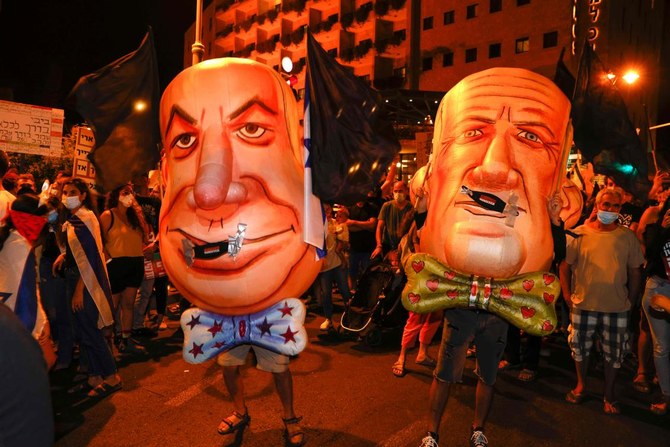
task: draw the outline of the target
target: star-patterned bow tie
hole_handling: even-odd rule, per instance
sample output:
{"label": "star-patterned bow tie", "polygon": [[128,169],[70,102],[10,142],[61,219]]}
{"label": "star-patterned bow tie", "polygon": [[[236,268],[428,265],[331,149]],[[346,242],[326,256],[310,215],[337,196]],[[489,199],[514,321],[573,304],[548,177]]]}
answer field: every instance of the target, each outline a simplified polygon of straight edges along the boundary
{"label": "star-patterned bow tie", "polygon": [[516,276],[503,280],[499,280],[460,273],[443,265],[439,260],[425,253],[410,254],[404,266],[408,281],[402,293],[402,301],[405,308],[415,313],[427,313],[442,309],[455,308],[469,308],[485,310],[500,316],[531,335],[542,336],[550,334],[556,326],[557,320],[554,304],[560,293],[560,285],[556,276],[550,273],[538,272]]}
{"label": "star-patterned bow tie", "polygon": [[303,326],[306,312],[302,302],[294,298],[289,298],[254,314],[230,316],[217,314],[196,308],[189,309],[183,313],[180,321],[184,334],[183,358],[190,363],[201,363],[237,346],[244,344],[252,344],[282,354],[291,356],[296,355],[306,347],[307,335]]}

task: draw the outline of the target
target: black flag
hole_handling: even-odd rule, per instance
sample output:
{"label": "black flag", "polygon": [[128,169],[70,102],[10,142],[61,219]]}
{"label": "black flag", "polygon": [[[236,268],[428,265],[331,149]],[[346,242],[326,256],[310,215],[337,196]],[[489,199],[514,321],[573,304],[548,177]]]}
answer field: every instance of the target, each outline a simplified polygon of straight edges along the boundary
{"label": "black flag", "polygon": [[575,79],[563,61],[564,51],[565,53],[565,48],[562,48],[556,67],[554,78],[554,82],[568,98],[568,99],[572,100],[573,95],[575,86]]}
{"label": "black flag", "polygon": [[625,104],[617,88],[607,76],[608,72],[590,45],[586,43],[581,57],[572,108],[572,117],[574,129],[574,141],[584,157],[593,162],[595,172],[613,177],[618,184],[628,191],[639,197],[647,196],[644,190],[648,188],[647,173],[647,154],[629,118]]}
{"label": "black flag", "polygon": [[400,149],[400,145],[392,127],[380,105],[381,101],[378,93],[327,54],[307,31],[307,84],[310,97],[304,100],[309,102],[310,114],[310,142],[313,192],[324,202],[334,202],[349,205],[363,199],[378,183],[382,175]]}
{"label": "black flag", "polygon": [[152,32],[150,28],[137,50],[80,79],[70,93],[70,98],[76,99],[76,109],[93,129],[95,140],[95,147],[89,156],[96,169],[96,182],[105,190],[110,190],[155,167],[160,158],[160,136],[158,120],[159,94],[158,71]]}

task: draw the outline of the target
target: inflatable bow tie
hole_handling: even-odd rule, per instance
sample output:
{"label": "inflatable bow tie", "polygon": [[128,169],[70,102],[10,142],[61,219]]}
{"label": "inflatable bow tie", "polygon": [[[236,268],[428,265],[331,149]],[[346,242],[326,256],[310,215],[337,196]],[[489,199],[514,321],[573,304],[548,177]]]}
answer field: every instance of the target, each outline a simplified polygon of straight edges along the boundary
{"label": "inflatable bow tie", "polygon": [[542,336],[549,334],[553,331],[557,323],[554,304],[560,293],[560,285],[556,276],[550,273],[538,272],[513,277],[503,280],[498,280],[459,273],[445,266],[437,259],[425,253],[410,254],[404,265],[408,281],[402,293],[402,301],[405,308],[415,313],[426,313],[441,309],[456,308],[473,308],[485,310],[500,316],[531,335]]}
{"label": "inflatable bow tie", "polygon": [[221,353],[242,344],[252,344],[282,354],[291,356],[296,355],[306,347],[307,335],[303,326],[305,315],[305,307],[299,299],[289,298],[255,314],[233,316],[221,315],[196,308],[192,308],[183,313],[180,321],[184,334],[183,358],[190,363],[201,363],[216,356]]}

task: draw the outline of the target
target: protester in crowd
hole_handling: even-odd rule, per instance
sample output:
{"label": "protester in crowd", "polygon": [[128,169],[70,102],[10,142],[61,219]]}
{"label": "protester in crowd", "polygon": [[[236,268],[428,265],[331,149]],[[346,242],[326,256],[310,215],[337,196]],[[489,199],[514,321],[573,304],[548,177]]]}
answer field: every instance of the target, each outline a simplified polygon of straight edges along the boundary
{"label": "protester in crowd", "polygon": [[346,276],[346,268],[343,262],[343,255],[338,252],[338,236],[336,228],[337,224],[332,215],[332,206],[329,204],[324,204],[323,206],[327,222],[326,247],[327,252],[326,257],[316,281],[318,282],[318,295],[322,304],[325,318],[319,328],[323,331],[329,331],[333,326],[333,320],[332,286],[335,281],[345,303],[349,301],[351,297]]}
{"label": "protester in crowd", "polygon": [[19,319],[7,306],[0,305],[0,352],[4,361],[0,361],[0,375],[2,382],[0,389],[0,445],[4,447],[51,447],[54,443],[54,417],[52,407],[49,382],[42,354],[38,345]]}
{"label": "protester in crowd", "polygon": [[50,334],[50,326],[41,302],[39,291],[37,287],[37,260],[35,251],[44,241],[46,221],[45,215],[47,210],[45,206],[40,206],[38,197],[33,194],[23,194],[13,202],[4,226],[0,228],[0,291],[7,295],[0,300],[14,311],[27,329],[31,332],[42,348],[49,370],[57,360]]}
{"label": "protester in crowd", "polygon": [[0,225],[1,227],[4,223],[5,218],[9,211],[11,204],[15,198],[15,197],[11,192],[4,188],[5,183],[4,178],[9,168],[10,163],[7,155],[4,151],[0,150],[0,176],[3,180],[0,184]]}
{"label": "protester in crowd", "polygon": [[9,168],[5,174],[2,179],[2,185],[4,190],[5,190],[14,196],[16,196],[18,191],[18,174],[15,168]]}
{"label": "protester in crowd", "polygon": [[349,257],[349,279],[350,289],[355,290],[356,286],[358,280],[369,264],[372,253],[376,245],[375,235],[377,219],[380,210],[369,200],[359,201],[349,208],[349,218],[346,223],[349,231],[349,240],[350,244]]}
{"label": "protester in crowd", "polygon": [[[514,275],[542,271],[550,268],[553,252],[550,219],[547,212],[547,200],[552,194],[551,188],[560,174],[559,162],[569,116],[569,101],[551,81],[537,74],[522,69],[496,68],[467,76],[446,94],[437,112],[430,171],[425,175],[428,200],[426,221],[421,231],[421,251],[433,257],[448,269],[490,278],[508,278]],[[429,431],[422,441],[422,447],[436,447],[442,418],[448,401],[451,384],[461,382],[468,347],[472,341],[476,347],[478,381],[475,394],[475,406],[469,441],[471,447],[484,447],[488,445],[485,426],[492,403],[499,364],[506,344],[508,323],[498,315],[483,310],[454,308],[444,310],[444,327],[437,364],[429,396]],[[409,277],[413,270],[406,268]]]}
{"label": "protester in crowd", "polygon": [[33,174],[29,173],[23,173],[19,174],[17,184],[17,194],[26,194],[24,193],[36,194],[37,192],[35,184],[35,180]]}
{"label": "protester in crowd", "polygon": [[[158,224],[160,212],[161,200],[157,197],[150,194],[148,183],[148,174],[144,174],[132,180],[135,193],[135,199],[140,206],[145,220],[150,230],[148,238],[148,244],[144,247],[145,263],[151,263],[151,273],[148,278],[146,272],[134,304],[133,335],[153,335],[156,331],[167,329],[167,325],[164,319],[167,302],[167,293],[168,279],[163,271],[161,277],[158,272],[154,271],[153,262],[155,257],[159,256],[158,242],[155,237],[158,233]],[[145,317],[148,313],[151,296],[155,296],[156,304],[156,313],[149,327],[145,327]]]}
{"label": "protester in crowd", "polygon": [[653,343],[653,358],[662,395],[661,401],[652,404],[650,408],[652,412],[658,415],[663,415],[667,413],[670,400],[670,320],[666,311],[659,304],[670,299],[670,283],[668,275],[670,271],[670,199],[666,199],[660,206],[648,208],[643,215],[638,229],[642,235],[645,249],[647,282],[642,302],[642,307],[650,326]]}
{"label": "protester in crowd", "polygon": [[371,259],[380,256],[386,256],[391,250],[397,250],[399,242],[404,234],[400,234],[399,229],[406,215],[413,212],[413,207],[409,200],[409,191],[404,181],[399,181],[394,184],[393,191],[393,199],[383,204],[377,220],[376,236],[376,247],[371,255]]}
{"label": "protester in crowd", "polygon": [[62,274],[54,274],[53,265],[59,256],[66,251],[64,239],[61,235],[61,222],[58,216],[64,216],[65,210],[59,198],[51,196],[46,200],[47,214],[47,230],[39,259],[39,273],[41,297],[50,323],[53,339],[58,343],[57,360],[54,370],[67,369],[71,363],[75,342],[74,326],[71,305],[68,303],[65,280]]}
{"label": "protester in crowd", "polygon": [[[294,355],[302,350],[306,342],[306,332],[301,328],[305,310],[297,296],[305,290],[318,274],[321,264],[316,259],[316,248],[304,243],[304,217],[321,219],[317,207],[306,210],[303,175],[304,162],[299,129],[298,110],[293,94],[277,73],[267,66],[252,61],[227,58],[196,65],[180,73],[165,90],[161,102],[161,130],[165,147],[163,174],[165,187],[159,235],[163,261],[174,285],[195,304],[181,319],[185,335],[184,357],[197,363],[209,357],[194,349],[193,337],[204,327],[202,323],[191,328],[188,320],[210,318],[219,321],[239,321],[255,313],[266,312],[268,322],[252,327],[242,325],[243,333],[262,332],[263,340],[279,340],[272,348],[252,340],[236,346],[227,345],[209,350],[223,368],[224,381],[232,399],[234,411],[220,422],[218,430],[221,435],[240,434],[250,421],[241,368],[245,364],[250,350],[254,351],[258,369],[271,373],[281,402],[285,444],[295,447],[305,444],[305,435],[294,409],[294,394],[288,354]],[[203,342],[210,343],[213,333],[205,331]]]}
{"label": "protester in crowd", "polygon": [[119,352],[126,352],[145,353],[144,347],[131,337],[133,323],[135,298],[144,276],[144,248],[148,243],[149,230],[144,220],[143,212],[136,200],[131,186],[127,184],[116,188],[109,193],[106,210],[99,217],[105,243],[104,247],[108,258],[107,266],[115,310],[116,324],[116,336],[115,343]]}
{"label": "protester in crowd", "polygon": [[349,212],[346,206],[340,205],[335,216],[335,232],[337,241],[336,250],[341,262],[341,268],[345,269],[345,275],[348,270],[349,262],[350,236],[347,223],[349,216]]}
{"label": "protester in crowd", "polygon": [[85,182],[77,177],[63,182],[62,202],[67,210],[63,230],[66,242],[66,252],[58,257],[53,266],[54,275],[63,269],[66,282],[66,293],[74,315],[76,331],[88,370],[89,397],[102,397],[122,389],[122,384],[112,353],[103,333],[102,329],[113,324],[112,307],[112,296],[104,260],[103,247],[99,224],[89,189]]}
{"label": "protester in crowd", "polygon": [[633,232],[617,223],[617,218],[623,202],[623,193],[619,188],[601,190],[596,197],[597,220],[578,227],[573,232],[579,236],[569,242],[565,263],[561,265],[561,282],[563,293],[571,309],[571,320],[572,330],[569,337],[569,343],[576,366],[577,384],[566,396],[566,401],[575,404],[582,403],[587,389],[587,359],[593,343],[593,337],[597,332],[602,342],[604,357],[605,388],[603,409],[606,414],[620,414],[620,407],[615,394],[616,379],[628,338],[628,322],[630,307],[639,299],[642,283],[642,274],[640,268],[644,261],[640,244]]}

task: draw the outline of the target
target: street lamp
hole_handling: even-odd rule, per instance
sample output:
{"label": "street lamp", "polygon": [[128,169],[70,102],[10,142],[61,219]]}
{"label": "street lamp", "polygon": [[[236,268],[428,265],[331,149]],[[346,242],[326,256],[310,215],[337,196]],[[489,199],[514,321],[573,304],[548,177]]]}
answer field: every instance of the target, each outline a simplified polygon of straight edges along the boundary
{"label": "street lamp", "polygon": [[622,78],[626,83],[631,84],[635,83],[639,78],[640,76],[638,72],[634,70],[628,70],[622,77]]}

